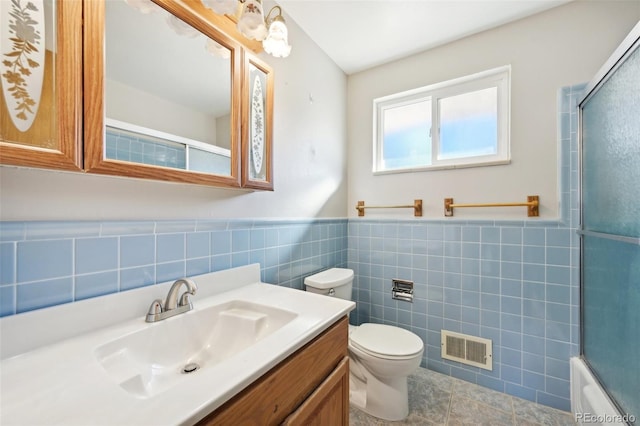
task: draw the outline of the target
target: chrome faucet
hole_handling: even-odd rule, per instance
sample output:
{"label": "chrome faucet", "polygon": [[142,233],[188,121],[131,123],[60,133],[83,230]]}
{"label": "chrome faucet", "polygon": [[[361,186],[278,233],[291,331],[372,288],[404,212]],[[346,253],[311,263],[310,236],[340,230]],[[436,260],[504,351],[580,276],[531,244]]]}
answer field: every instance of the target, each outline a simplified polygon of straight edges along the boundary
{"label": "chrome faucet", "polygon": [[[167,295],[164,305],[161,299],[157,299],[152,302],[146,317],[146,322],[156,322],[193,309],[193,305],[190,299],[190,295],[195,295],[197,290],[197,286],[194,281],[186,278],[174,281]],[[178,293],[184,283],[187,290],[178,297]]]}

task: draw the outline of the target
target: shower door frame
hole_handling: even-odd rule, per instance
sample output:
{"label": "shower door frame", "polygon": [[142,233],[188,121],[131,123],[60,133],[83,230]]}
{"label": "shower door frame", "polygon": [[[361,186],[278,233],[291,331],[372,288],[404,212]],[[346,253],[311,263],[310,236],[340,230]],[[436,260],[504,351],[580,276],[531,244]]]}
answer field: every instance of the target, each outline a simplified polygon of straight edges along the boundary
{"label": "shower door frame", "polygon": [[580,357],[610,401],[620,413],[624,412],[616,400],[609,394],[608,390],[584,354],[584,317],[585,313],[584,292],[584,236],[591,236],[638,245],[640,245],[640,238],[623,236],[584,230],[583,185],[584,178],[583,173],[583,143],[582,139],[583,119],[583,105],[603,86],[630,55],[640,48],[640,22],[638,22],[616,49],[584,89],[584,95],[577,101],[578,117],[578,160],[579,182],[579,197],[580,222],[577,232],[580,238],[580,262],[579,266],[580,294]]}

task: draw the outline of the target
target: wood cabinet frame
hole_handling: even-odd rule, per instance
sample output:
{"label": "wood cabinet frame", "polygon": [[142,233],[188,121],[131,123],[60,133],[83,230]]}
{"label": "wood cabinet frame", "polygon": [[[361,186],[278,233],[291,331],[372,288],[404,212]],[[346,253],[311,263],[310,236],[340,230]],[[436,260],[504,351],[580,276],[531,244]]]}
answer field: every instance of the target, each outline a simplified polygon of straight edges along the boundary
{"label": "wood cabinet frame", "polygon": [[15,143],[0,139],[0,164],[79,171],[82,170],[82,112],[83,108],[82,99],[82,3],[78,1],[57,1],[55,5],[56,15],[56,43],[54,89],[54,106],[56,110],[56,138],[58,142],[58,149],[49,149]]}

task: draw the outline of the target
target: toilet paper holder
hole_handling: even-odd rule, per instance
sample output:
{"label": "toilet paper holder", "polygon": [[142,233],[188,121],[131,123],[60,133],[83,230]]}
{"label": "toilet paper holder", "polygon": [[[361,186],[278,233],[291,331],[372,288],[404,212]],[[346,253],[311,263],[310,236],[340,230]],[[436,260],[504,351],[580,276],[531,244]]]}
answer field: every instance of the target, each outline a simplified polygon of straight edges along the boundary
{"label": "toilet paper holder", "polygon": [[397,279],[392,279],[393,284],[392,293],[392,299],[402,300],[404,301],[413,302],[413,288],[414,284],[412,281]]}

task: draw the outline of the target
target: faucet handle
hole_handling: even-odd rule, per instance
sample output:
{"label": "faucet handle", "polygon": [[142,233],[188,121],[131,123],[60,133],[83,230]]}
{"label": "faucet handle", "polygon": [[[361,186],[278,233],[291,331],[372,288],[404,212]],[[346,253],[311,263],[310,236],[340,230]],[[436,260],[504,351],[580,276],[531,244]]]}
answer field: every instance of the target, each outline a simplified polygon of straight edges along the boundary
{"label": "faucet handle", "polygon": [[149,308],[146,318],[146,322],[154,322],[158,320],[158,316],[164,311],[163,305],[161,299],[157,299],[152,302],[152,303]]}
{"label": "faucet handle", "polygon": [[191,310],[193,307],[192,303],[190,299],[190,295],[193,293],[185,292],[181,295],[178,305],[178,307],[187,306],[189,306]]}

